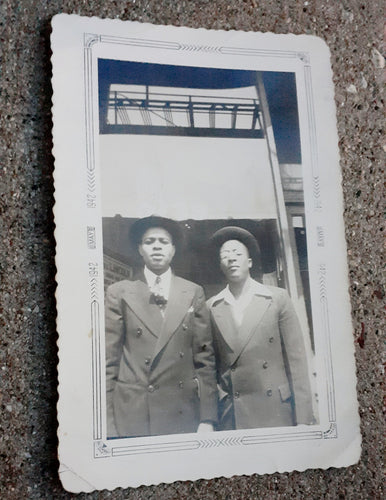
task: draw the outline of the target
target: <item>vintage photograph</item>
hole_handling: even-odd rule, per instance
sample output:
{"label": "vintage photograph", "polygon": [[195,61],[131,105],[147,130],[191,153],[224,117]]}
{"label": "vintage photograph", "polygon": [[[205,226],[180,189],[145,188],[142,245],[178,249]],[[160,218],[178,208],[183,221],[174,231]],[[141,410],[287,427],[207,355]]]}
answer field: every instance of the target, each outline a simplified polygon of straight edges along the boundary
{"label": "vintage photograph", "polygon": [[300,138],[295,73],[264,72],[165,65],[98,59],[100,145],[101,151],[104,274],[105,288],[107,439],[178,433],[314,424],[317,420],[317,398],[312,370],[314,352],[308,268]]}
{"label": "vintage photograph", "polygon": [[342,195],[329,48],[317,37],[203,30],[62,15],[54,17],[52,37],[53,131],[57,280],[59,475],[66,490],[78,492],[241,475],[348,466],[358,461],[361,449],[347,275]]}

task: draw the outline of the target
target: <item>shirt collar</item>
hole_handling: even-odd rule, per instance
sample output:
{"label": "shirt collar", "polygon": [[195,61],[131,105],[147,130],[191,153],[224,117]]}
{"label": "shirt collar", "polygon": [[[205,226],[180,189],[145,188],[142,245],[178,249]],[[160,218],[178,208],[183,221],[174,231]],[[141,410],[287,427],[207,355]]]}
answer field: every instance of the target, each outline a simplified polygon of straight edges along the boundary
{"label": "shirt collar", "polygon": [[[144,269],[144,274],[146,281],[150,288],[154,286],[157,276],[158,276],[145,266]],[[159,275],[164,285],[166,286],[170,283],[172,274],[170,266],[163,274]]]}
{"label": "shirt collar", "polygon": [[[272,293],[269,288],[253,279],[249,277],[249,281],[247,289],[243,292],[242,296],[248,295],[252,296],[255,295],[268,297],[272,298]],[[216,302],[219,300],[223,300],[232,305],[234,304],[236,300],[229,288],[229,284],[216,296]]]}

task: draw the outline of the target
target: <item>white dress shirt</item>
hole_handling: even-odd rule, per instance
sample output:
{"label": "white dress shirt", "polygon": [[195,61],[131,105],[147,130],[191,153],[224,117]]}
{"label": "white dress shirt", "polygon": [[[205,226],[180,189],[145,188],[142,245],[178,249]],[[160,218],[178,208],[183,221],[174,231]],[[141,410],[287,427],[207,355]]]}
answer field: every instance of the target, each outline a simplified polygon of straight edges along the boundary
{"label": "white dress shirt", "polygon": [[241,326],[244,316],[245,311],[249,305],[254,295],[260,295],[272,297],[272,294],[268,288],[260,283],[250,278],[247,279],[240,297],[236,298],[231,292],[228,285],[224,290],[217,295],[216,300],[221,299],[221,298],[230,305],[233,317],[238,328]]}
{"label": "white dress shirt", "polygon": [[[157,275],[145,266],[144,269],[144,273],[146,281],[149,287],[150,291],[154,293],[156,285],[157,287],[157,292],[162,291],[161,295],[168,301],[170,289],[172,274],[170,266],[167,271],[161,275]],[[157,286],[155,282],[158,276],[159,276],[161,280]]]}

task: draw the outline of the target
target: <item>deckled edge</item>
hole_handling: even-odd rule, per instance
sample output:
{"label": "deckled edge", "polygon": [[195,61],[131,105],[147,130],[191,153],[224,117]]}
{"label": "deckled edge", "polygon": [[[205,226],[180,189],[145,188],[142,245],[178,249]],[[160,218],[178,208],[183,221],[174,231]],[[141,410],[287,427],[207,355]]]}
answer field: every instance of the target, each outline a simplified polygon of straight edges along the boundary
{"label": "deckled edge", "polygon": [[[309,34],[277,33],[269,31],[265,32],[250,30],[196,28],[192,26],[185,26],[170,24],[155,24],[148,22],[125,20],[114,18],[94,16],[83,16],[76,14],[59,13],[52,17],[51,22],[50,46],[52,53],[50,60],[52,71],[51,81],[52,91],[51,105],[52,127],[52,154],[54,159],[53,180],[54,190],[53,194],[54,200],[52,211],[54,217],[55,259],[56,270],[55,279],[57,286],[55,291],[56,307],[57,311],[56,322],[58,336],[57,343],[58,402],[56,406],[58,427],[57,431],[58,443],[58,453],[59,467],[58,474],[62,485],[65,490],[72,493],[89,493],[95,491],[111,491],[132,488],[146,487],[172,484],[178,481],[191,483],[202,480],[239,478],[243,477],[247,478],[253,475],[262,476],[295,472],[304,472],[308,470],[324,470],[355,466],[360,459],[362,450],[359,411],[357,411],[358,441],[355,458],[338,465],[331,465],[316,468],[310,467],[287,469],[288,468],[274,469],[270,472],[245,474],[232,474],[216,476],[203,474],[194,479],[176,479],[171,481],[127,483],[118,486],[99,488],[95,487],[79,476],[62,462],[60,456],[60,422],[59,417],[61,401],[61,381],[63,377],[61,367],[62,362],[61,358],[60,305],[61,290],[60,285],[63,266],[61,266],[57,250],[60,240],[60,230],[56,225],[58,211],[57,188],[58,183],[56,167],[57,159],[56,154],[58,141],[55,123],[55,80],[56,57],[55,48],[55,30],[54,23],[57,18],[71,18],[89,22],[95,22],[107,21],[118,24],[132,24],[146,28],[157,29],[172,28],[173,30],[222,33],[227,35],[242,33],[252,38],[257,34],[266,38],[281,38],[313,41],[312,50],[318,49],[327,52],[330,69],[329,79],[332,88],[331,97],[335,97],[335,86],[333,80],[333,72],[331,62],[331,51],[326,41],[320,36]],[[339,164],[338,174],[339,178],[339,191],[343,228],[345,230],[344,212],[343,178],[339,144],[336,142]],[[82,484],[89,485],[89,488],[74,489],[67,485],[63,477],[65,473],[69,473]],[[343,236],[347,276],[346,281],[348,287],[346,291],[350,314],[352,310],[349,289],[347,251],[347,243],[344,233]],[[336,136],[339,141],[337,113],[335,102],[333,101]],[[350,353],[354,360],[354,368],[356,367],[354,338],[352,338],[352,349]],[[355,372],[356,388],[359,381]],[[352,317],[351,313],[351,326],[353,331]],[[357,399],[357,410],[359,410],[359,405]],[[352,445],[356,444],[353,440]]]}
{"label": "deckled edge", "polygon": [[[51,153],[53,157],[53,193],[54,203],[52,209],[55,227],[53,232],[55,243],[55,260],[56,272],[55,276],[56,286],[55,292],[56,310],[56,319],[57,341],[56,340],[58,364],[57,365],[57,389],[58,397],[56,406],[57,434],[58,443],[57,448],[57,457],[59,462],[58,473],[59,478],[63,487],[67,491],[73,491],[65,487],[62,475],[62,463],[60,457],[60,445],[61,441],[60,434],[60,423],[59,418],[61,399],[61,386],[62,370],[60,369],[62,361],[60,345],[61,341],[60,314],[60,298],[61,294],[60,285],[60,280],[62,269],[58,257],[58,239],[57,212],[57,198],[56,194],[57,190],[56,152],[57,148],[56,146],[58,141],[57,137],[55,121],[55,86],[56,77],[55,79],[56,55],[54,49],[54,27],[53,22],[54,18],[62,14],[52,17],[50,25],[51,29],[50,38],[51,58],[50,56],[51,70],[52,72],[50,81],[52,90],[51,105],[52,131],[52,146]],[[68,468],[64,465],[66,469]]]}
{"label": "deckled edge", "polygon": [[80,20],[80,22],[100,22],[108,21],[109,23],[124,24],[130,24],[143,27],[144,29],[148,28],[154,29],[154,28],[162,30],[165,28],[170,28],[174,30],[190,31],[214,33],[221,33],[225,35],[229,34],[233,34],[237,35],[239,33],[253,37],[257,34],[268,38],[272,37],[276,38],[280,37],[285,38],[297,39],[312,40],[315,46],[319,45],[321,49],[326,50],[331,58],[331,55],[329,47],[326,41],[320,36],[311,34],[277,33],[270,31],[262,31],[231,29],[216,29],[200,27],[196,27],[187,25],[178,25],[170,23],[166,24],[158,24],[127,19],[126,21],[119,18],[114,18],[94,16],[85,16],[77,14],[60,13],[53,16],[51,20],[51,26],[56,18],[72,18]]}

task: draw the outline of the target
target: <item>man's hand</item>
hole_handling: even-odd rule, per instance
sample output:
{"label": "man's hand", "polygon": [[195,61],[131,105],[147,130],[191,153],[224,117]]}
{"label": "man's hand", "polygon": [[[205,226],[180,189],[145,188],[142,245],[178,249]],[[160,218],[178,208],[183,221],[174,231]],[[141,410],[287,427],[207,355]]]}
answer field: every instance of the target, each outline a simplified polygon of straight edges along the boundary
{"label": "man's hand", "polygon": [[197,431],[197,433],[214,432],[214,428],[212,423],[207,422],[203,422],[199,424]]}

